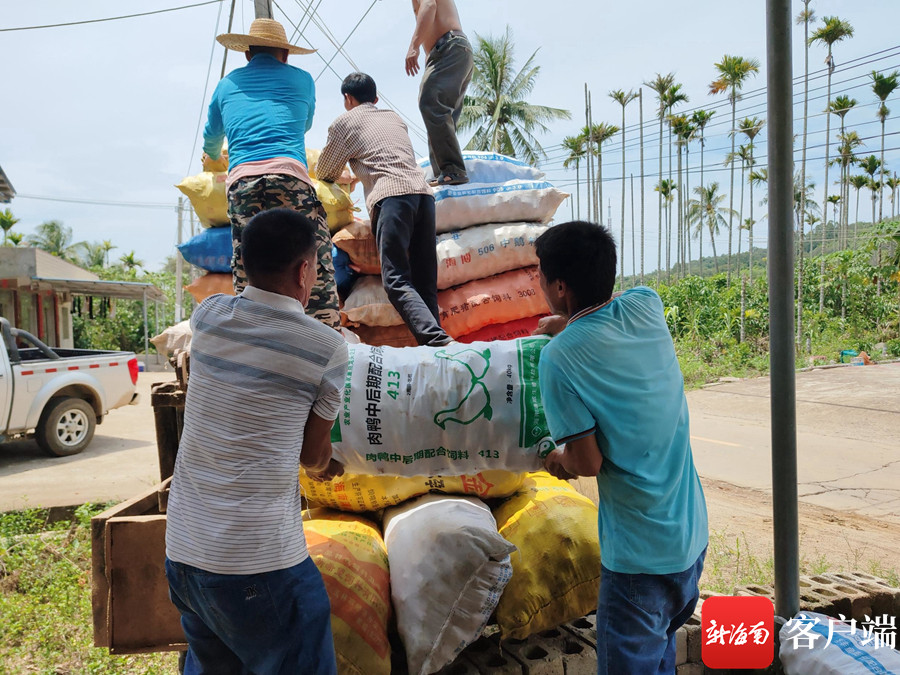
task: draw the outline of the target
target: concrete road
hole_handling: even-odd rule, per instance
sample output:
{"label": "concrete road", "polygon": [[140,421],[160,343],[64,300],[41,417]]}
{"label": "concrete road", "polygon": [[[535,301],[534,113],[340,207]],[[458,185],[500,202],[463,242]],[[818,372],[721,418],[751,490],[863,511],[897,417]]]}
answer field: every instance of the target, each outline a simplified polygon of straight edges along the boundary
{"label": "concrete road", "polygon": [[[900,363],[875,366],[821,369],[797,375],[799,472],[801,499],[812,504],[861,514],[900,524]],[[67,506],[92,501],[105,501],[126,499],[159,482],[153,415],[149,399],[150,383],[175,380],[171,373],[142,373],[138,384],[143,398],[139,405],[113,411],[98,428],[93,442],[83,454],[67,458],[46,457],[32,440],[0,445],[0,511],[31,507]],[[768,377],[716,385],[688,393],[695,460],[702,478],[768,491],[771,485]]]}
{"label": "concrete road", "polygon": [[[900,362],[866,367],[851,366],[797,373],[798,470],[800,499],[811,504],[862,514],[887,522],[900,523]],[[702,477],[767,491],[771,490],[771,448],[769,382],[768,377],[711,386],[688,393],[695,462]]]}
{"label": "concrete road", "polygon": [[163,373],[146,372],[139,374],[138,387],[141,397],[140,404],[112,410],[97,429],[93,441],[83,453],[69,457],[57,458],[46,455],[33,440],[16,441],[0,445],[0,512],[32,507],[72,506],[88,502],[117,501],[132,497],[159,482],[159,474],[153,413],[150,403],[150,385],[157,382],[176,380],[172,370]]}

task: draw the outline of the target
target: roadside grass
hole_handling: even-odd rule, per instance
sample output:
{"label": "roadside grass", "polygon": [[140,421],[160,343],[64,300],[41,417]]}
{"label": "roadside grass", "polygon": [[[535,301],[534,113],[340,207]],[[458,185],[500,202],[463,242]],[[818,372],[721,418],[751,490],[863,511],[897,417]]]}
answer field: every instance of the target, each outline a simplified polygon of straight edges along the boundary
{"label": "roadside grass", "polygon": [[107,649],[94,647],[90,591],[91,587],[91,559],[90,518],[105,509],[107,505],[85,504],[77,509],[71,518],[50,523],[47,510],[35,509],[0,514],[0,674],[43,673],[56,675],[83,674],[113,675],[138,673],[152,675],[177,672],[177,655],[172,653],[122,656],[110,655]]}
{"label": "roadside grass", "polygon": [[[700,583],[701,589],[725,595],[733,594],[737,588],[749,585],[774,586],[774,557],[770,555],[761,556],[752,550],[744,533],[737,536],[723,532],[711,532],[708,551]],[[836,551],[829,556],[817,551],[810,555],[803,553],[803,546],[801,541],[800,575],[804,576],[851,571],[863,571],[886,580],[891,586],[900,588],[900,567],[893,567],[875,559],[863,560],[860,552],[849,548],[845,563],[835,562]]]}

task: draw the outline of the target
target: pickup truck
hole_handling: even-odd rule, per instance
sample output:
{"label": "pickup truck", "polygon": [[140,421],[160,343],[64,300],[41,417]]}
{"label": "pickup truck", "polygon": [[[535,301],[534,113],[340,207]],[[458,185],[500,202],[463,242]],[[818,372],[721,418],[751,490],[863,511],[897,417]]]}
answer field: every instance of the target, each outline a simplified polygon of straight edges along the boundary
{"label": "pickup truck", "polygon": [[131,352],[51,348],[26,331],[13,328],[7,319],[0,317],[0,331],[6,348],[0,350],[0,441],[29,435],[32,430],[39,447],[52,456],[67,456],[82,452],[92,440],[96,426],[110,410],[139,402],[136,386],[139,368],[136,355]]}

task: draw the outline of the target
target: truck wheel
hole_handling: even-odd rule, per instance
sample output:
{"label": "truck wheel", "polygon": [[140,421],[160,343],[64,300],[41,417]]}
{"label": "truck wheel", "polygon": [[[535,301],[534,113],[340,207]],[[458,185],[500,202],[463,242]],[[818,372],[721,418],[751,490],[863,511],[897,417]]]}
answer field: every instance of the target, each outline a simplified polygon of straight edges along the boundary
{"label": "truck wheel", "polygon": [[96,426],[96,418],[94,410],[90,404],[80,398],[60,398],[51,400],[44,409],[35,432],[37,443],[47,453],[54,456],[67,456],[80,453],[86,448],[92,439]]}

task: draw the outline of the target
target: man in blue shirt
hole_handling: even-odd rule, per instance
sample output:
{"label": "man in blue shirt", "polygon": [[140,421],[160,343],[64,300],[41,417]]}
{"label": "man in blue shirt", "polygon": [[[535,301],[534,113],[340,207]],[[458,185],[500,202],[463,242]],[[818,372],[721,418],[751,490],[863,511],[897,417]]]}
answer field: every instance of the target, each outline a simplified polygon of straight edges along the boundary
{"label": "man in blue shirt", "polygon": [[340,320],[332,257],[332,245],[324,208],[317,198],[313,182],[308,175],[304,136],[312,124],[315,107],[315,89],[313,79],[308,72],[287,64],[288,54],[308,54],[314,51],[290,44],[280,23],[270,19],[255,19],[248,34],[223,34],[216,38],[226,48],[244,52],[249,64],[233,71],[220,81],[213,94],[204,131],[204,161],[218,159],[226,136],[229,144],[229,170],[226,184],[233,243],[232,271],[235,294],[240,293],[247,284],[241,252],[242,231],[251,218],[261,211],[279,207],[291,208],[317,224],[317,279],[306,312],[331,328],[340,329]]}
{"label": "man in blue shirt", "polygon": [[554,440],[561,446],[546,458],[546,469],[558,477],[591,476],[597,478],[599,497],[599,526],[602,568],[597,620],[598,673],[675,673],[675,632],[691,616],[699,597],[698,585],[709,537],[705,497],[692,459],[687,406],[681,371],[664,317],[662,301],[653,290],[642,286],[613,296],[616,273],[615,241],[605,227],[585,222],[569,222],[551,228],[536,240],[541,288],[556,318],[539,326],[539,332],[560,332],[541,352],[539,366],[540,385],[547,420]]}

